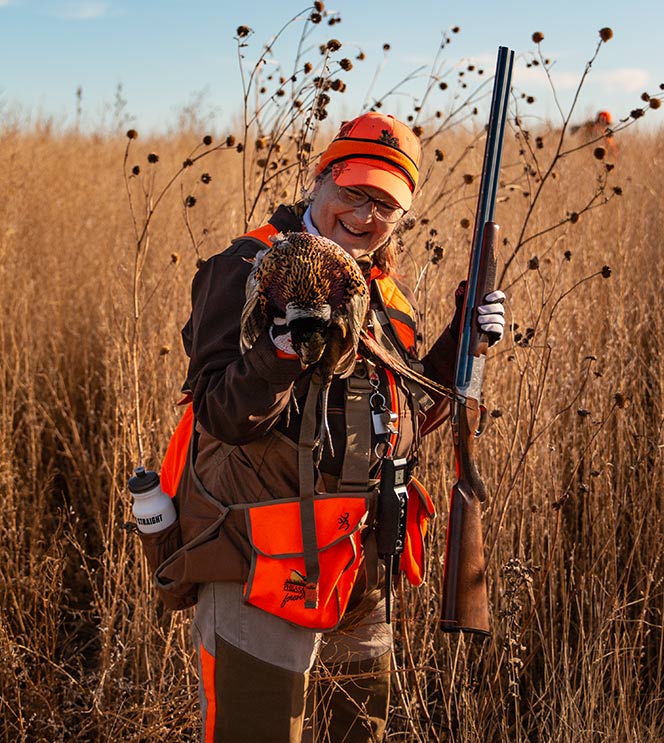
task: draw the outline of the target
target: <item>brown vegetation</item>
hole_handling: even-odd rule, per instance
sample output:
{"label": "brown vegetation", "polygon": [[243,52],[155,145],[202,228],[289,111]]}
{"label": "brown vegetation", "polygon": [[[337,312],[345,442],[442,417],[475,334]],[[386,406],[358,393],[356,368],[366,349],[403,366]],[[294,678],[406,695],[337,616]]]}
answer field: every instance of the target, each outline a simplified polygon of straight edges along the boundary
{"label": "brown vegetation", "polygon": [[[390,741],[524,741],[653,743],[664,738],[663,524],[663,276],[660,264],[663,132],[622,132],[618,162],[593,157],[593,143],[580,150],[564,131],[543,126],[530,132],[515,124],[508,137],[497,215],[504,238],[501,254],[511,330],[487,363],[486,395],[492,421],[480,443],[481,469],[490,494],[484,516],[494,634],[485,641],[437,632],[447,493],[454,478],[448,430],[436,431],[424,446],[419,475],[431,490],[440,512],[430,539],[429,581],[418,590],[401,587]],[[0,139],[0,283],[3,313],[0,329],[0,739],[8,741],[197,741],[196,670],[188,635],[189,615],[163,612],[155,599],[137,538],[121,526],[131,518],[126,482],[138,458],[137,401],[141,411],[141,448],[145,462],[157,468],[178,414],[176,403],[186,364],[178,337],[189,308],[189,286],[198,261],[223,248],[249,222],[258,225],[276,197],[295,195],[296,184],[264,180],[279,140],[264,132],[264,165],[245,159],[253,124],[237,142],[202,142],[203,132],[147,142],[122,137],[7,128]],[[465,273],[468,247],[481,160],[481,135],[457,128],[425,141],[427,184],[403,233],[402,271],[416,284],[424,315],[425,347],[451,317],[453,287]],[[121,159],[130,140],[126,168],[135,222],[128,208]],[[188,164],[149,216],[163,188],[188,158]],[[280,141],[296,160],[305,140]]]}

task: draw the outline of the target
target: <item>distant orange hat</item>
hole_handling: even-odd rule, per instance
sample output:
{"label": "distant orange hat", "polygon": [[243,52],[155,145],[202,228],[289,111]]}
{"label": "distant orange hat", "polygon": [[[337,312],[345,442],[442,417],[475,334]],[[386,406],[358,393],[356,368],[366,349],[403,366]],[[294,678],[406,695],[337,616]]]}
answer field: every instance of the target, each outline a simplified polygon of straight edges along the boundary
{"label": "distant orange hat", "polygon": [[612,124],[612,117],[609,111],[600,111],[597,115],[597,122],[599,123]]}
{"label": "distant orange hat", "polygon": [[322,155],[316,168],[316,176],[331,166],[334,180],[338,186],[365,186],[377,188],[387,193],[406,211],[410,208],[418,180],[421,149],[419,141],[412,129],[392,116],[371,112],[344,123],[337,135]]}

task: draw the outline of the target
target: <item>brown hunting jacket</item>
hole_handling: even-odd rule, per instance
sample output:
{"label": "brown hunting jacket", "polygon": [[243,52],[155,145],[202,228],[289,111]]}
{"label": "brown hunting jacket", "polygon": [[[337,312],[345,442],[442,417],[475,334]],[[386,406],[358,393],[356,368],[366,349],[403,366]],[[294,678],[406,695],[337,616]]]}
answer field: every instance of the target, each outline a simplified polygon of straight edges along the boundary
{"label": "brown hunting jacket", "polygon": [[[198,583],[222,580],[244,581],[248,576],[250,551],[242,511],[228,511],[228,506],[298,496],[298,440],[300,421],[312,371],[302,369],[299,360],[279,358],[266,330],[246,353],[241,353],[239,343],[241,313],[245,300],[245,285],[257,252],[265,246],[255,238],[244,236],[234,241],[227,250],[210,258],[200,268],[192,283],[192,313],[182,332],[184,347],[190,360],[185,388],[192,393],[196,425],[195,473],[199,487],[178,488],[179,519],[183,545],[191,544],[187,559],[157,572],[159,580]],[[433,401],[414,393],[412,384],[396,376],[397,401],[392,401],[385,369],[377,368],[381,392],[391,408],[399,411],[395,457],[412,457],[421,433],[430,431],[448,416],[448,402],[444,397]],[[328,418],[336,455],[333,459],[326,447],[320,465],[319,489],[333,493],[339,476],[346,440],[344,396],[347,382],[335,376],[330,389]],[[453,378],[456,343],[448,328],[419,363],[426,376],[449,386]],[[269,222],[281,232],[300,231],[303,226],[296,207],[280,206]],[[414,348],[406,349],[390,327],[383,329],[404,360],[417,364]],[[372,280],[371,307],[386,316],[389,310]],[[369,476],[377,477],[378,463],[372,440]],[[413,295],[397,281],[397,286],[413,307],[412,320],[416,321]]]}

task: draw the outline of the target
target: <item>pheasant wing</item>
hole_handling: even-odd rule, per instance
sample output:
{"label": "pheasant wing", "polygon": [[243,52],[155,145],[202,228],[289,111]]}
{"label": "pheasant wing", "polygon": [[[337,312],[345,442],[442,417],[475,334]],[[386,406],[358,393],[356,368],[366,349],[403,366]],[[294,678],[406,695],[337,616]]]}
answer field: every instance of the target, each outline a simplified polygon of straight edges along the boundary
{"label": "pheasant wing", "polygon": [[243,353],[251,348],[266,324],[267,320],[263,295],[264,290],[262,284],[267,268],[264,264],[264,260],[269,253],[270,249],[260,250],[256,256],[254,264],[246,282],[245,292],[246,300],[242,311],[240,325],[240,347]]}

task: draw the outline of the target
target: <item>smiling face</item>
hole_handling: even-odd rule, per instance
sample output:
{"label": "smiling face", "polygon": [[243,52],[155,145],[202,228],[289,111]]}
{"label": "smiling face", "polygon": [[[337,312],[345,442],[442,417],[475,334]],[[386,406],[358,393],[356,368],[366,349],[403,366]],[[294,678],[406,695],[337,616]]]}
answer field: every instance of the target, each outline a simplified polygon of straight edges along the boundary
{"label": "smiling face", "polygon": [[[371,200],[360,207],[353,208],[339,199],[337,186],[330,172],[329,173],[318,180],[314,192],[314,198],[311,208],[311,215],[314,224],[321,234],[337,243],[356,260],[362,256],[372,253],[389,239],[396,225],[387,223],[376,218]],[[359,189],[372,198],[388,203],[396,204],[390,195],[379,189],[371,187],[363,187]]]}

